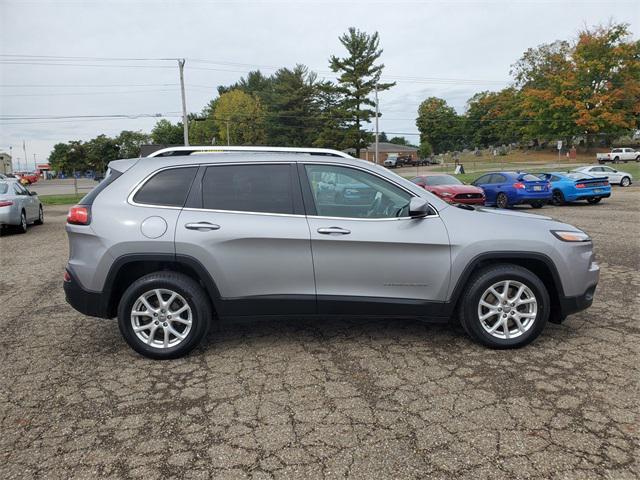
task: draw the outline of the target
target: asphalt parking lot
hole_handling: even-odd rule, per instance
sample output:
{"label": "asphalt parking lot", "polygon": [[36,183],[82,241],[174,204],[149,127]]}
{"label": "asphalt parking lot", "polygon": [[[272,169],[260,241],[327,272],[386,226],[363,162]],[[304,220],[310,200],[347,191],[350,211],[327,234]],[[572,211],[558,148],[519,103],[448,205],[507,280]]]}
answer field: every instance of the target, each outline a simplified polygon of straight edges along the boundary
{"label": "asphalt parking lot", "polygon": [[572,223],[592,234],[603,272],[593,308],[570,317],[563,325],[550,325],[534,344],[517,351],[490,351],[471,342],[459,327],[379,320],[282,321],[223,326],[188,358],[158,363],[138,356],[123,342],[115,322],[84,317],[65,304],[61,283],[67,252],[64,207],[46,207],[44,226],[30,228],[27,234],[0,237],[0,331],[4,334],[0,352],[0,478],[185,478],[361,478],[472,479],[487,478],[630,479],[639,477],[640,227],[640,186],[614,190],[613,197],[595,206],[580,204],[534,211]]}

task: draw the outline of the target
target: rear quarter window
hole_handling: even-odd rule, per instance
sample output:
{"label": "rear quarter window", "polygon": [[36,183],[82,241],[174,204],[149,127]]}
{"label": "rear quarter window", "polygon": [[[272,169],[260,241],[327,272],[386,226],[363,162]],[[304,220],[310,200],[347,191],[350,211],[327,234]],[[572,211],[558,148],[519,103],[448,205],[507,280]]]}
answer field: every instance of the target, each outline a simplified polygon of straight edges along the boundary
{"label": "rear quarter window", "polygon": [[195,175],[197,171],[197,167],[182,167],[180,168],[171,168],[160,171],[147,180],[134,196],[132,201],[141,204],[177,207],[183,207],[185,202]]}

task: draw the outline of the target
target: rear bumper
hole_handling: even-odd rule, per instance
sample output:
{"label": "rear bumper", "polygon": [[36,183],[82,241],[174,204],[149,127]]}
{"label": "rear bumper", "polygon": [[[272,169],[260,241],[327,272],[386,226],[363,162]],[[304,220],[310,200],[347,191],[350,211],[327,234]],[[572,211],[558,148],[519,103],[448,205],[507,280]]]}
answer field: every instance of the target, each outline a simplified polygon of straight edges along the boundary
{"label": "rear bumper", "polygon": [[103,304],[103,297],[102,292],[94,292],[86,290],[78,283],[71,271],[67,269],[71,280],[63,282],[63,287],[65,294],[66,301],[77,311],[88,316],[103,318],[110,318],[106,308]]}
{"label": "rear bumper", "polygon": [[582,192],[569,196],[568,201],[576,200],[584,200],[592,198],[608,198],[612,195],[610,190],[598,193],[592,192],[594,191],[588,192]]}

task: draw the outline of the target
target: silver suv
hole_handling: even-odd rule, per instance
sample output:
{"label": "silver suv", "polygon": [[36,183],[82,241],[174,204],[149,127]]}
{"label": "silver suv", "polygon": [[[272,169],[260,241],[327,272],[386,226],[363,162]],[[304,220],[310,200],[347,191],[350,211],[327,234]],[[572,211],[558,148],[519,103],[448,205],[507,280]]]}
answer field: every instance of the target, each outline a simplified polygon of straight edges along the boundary
{"label": "silver suv", "polygon": [[110,162],[108,176],[69,213],[67,228],[71,251],[63,282],[68,303],[83,314],[106,318],[118,317],[119,327],[129,345],[144,356],[162,359],[185,355],[201,341],[213,319],[257,317],[350,315],[424,319],[442,323],[457,318],[471,338],[492,348],[514,348],[530,343],[541,333],[547,321],[560,322],[569,314],[590,307],[599,276],[590,236],[574,227],[543,216],[500,210],[451,205],[384,168],[329,150],[311,150],[301,154],[288,150],[202,153],[180,148],[154,157]]}

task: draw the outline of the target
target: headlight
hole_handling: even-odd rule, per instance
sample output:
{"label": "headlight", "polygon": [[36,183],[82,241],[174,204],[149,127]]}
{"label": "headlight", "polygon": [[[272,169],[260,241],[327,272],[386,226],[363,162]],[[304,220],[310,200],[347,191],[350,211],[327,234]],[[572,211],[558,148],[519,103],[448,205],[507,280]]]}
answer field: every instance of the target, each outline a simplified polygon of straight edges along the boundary
{"label": "headlight", "polygon": [[559,239],[566,242],[590,242],[591,240],[588,234],[580,231],[551,231],[551,233]]}

